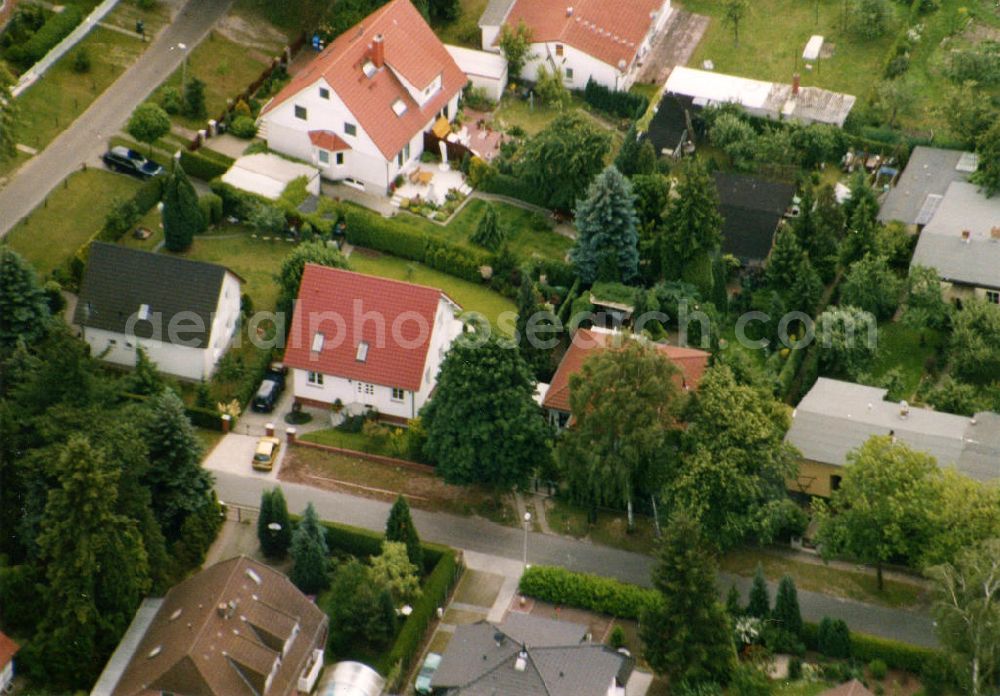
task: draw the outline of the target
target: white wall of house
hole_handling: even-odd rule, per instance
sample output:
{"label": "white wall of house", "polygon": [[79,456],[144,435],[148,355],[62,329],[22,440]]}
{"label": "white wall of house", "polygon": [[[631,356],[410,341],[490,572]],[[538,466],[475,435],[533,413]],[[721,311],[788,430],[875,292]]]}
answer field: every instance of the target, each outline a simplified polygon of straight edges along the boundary
{"label": "white wall of house", "polygon": [[[201,348],[180,345],[153,338],[140,338],[122,333],[91,327],[83,327],[83,337],[91,347],[91,353],[110,363],[133,368],[137,358],[136,346],[141,346],[156,365],[160,372],[185,379],[201,381],[209,378],[213,373],[218,361],[226,351],[238,326],[241,294],[239,280],[232,273],[227,273],[221,288],[216,311],[212,316],[212,327],[207,347]],[[162,330],[164,339],[169,329],[170,317],[162,317]],[[186,322],[180,322],[180,339],[191,338],[184,335],[184,327],[190,325]]]}
{"label": "white wall of house", "polygon": [[371,383],[297,368],[293,370],[293,391],[295,398],[331,404],[338,399],[346,406],[356,405],[374,408],[381,414],[403,419],[415,418],[433,390],[440,364],[452,342],[462,332],[462,323],[455,317],[456,305],[442,297],[439,304],[423,371],[421,385],[418,391],[404,390],[400,394],[397,386]]}
{"label": "white wall of house", "polygon": [[0,671],[0,691],[4,690],[12,683],[14,676],[14,663],[11,659]]}
{"label": "white wall of house", "polygon": [[[416,133],[409,142],[409,152],[405,147],[388,160],[347,107],[325,80],[321,79],[279,105],[263,117],[268,148],[316,164],[323,178],[333,180],[351,179],[376,192],[384,193],[395,177],[409,168],[423,153],[423,131]],[[312,130],[326,130],[335,133],[351,146],[350,150],[321,154],[320,149],[312,144],[308,134]],[[449,120],[453,120],[457,110],[458,94],[449,101],[447,112]],[[436,119],[436,114],[422,130],[427,131]],[[348,133],[348,124],[354,125],[354,135]],[[303,108],[306,113],[297,115],[296,106]]]}

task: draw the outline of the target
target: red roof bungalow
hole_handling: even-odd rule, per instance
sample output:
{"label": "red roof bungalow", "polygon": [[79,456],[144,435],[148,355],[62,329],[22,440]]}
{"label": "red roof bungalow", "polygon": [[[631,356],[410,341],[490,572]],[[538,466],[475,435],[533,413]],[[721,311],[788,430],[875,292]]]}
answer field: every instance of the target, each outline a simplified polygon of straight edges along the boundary
{"label": "red roof bungalow", "polygon": [[14,657],[20,649],[20,646],[13,640],[0,630],[0,693],[6,693],[14,678]]}
{"label": "red roof bungalow", "polygon": [[[596,329],[579,329],[575,334],[554,375],[541,405],[549,412],[551,423],[563,428],[570,418],[570,376],[578,372],[589,357],[597,352],[613,348],[612,341],[619,336],[606,330]],[[664,344],[653,344],[655,348],[668,358],[678,369],[675,379],[678,387],[685,390],[696,389],[706,369],[710,354],[701,350]]]}
{"label": "red roof bungalow", "polygon": [[374,409],[385,418],[402,422],[415,417],[433,390],[439,366],[452,342],[462,331],[462,322],[456,317],[462,308],[439,289],[337,269],[308,264],[304,271],[284,358],[285,364],[292,369],[294,394],[298,403],[326,407],[338,402],[351,414]]}
{"label": "red roof bungalow", "polygon": [[261,110],[260,133],[271,149],[315,164],[325,179],[343,180],[384,194],[393,180],[419,158],[423,150],[423,136],[441,116],[451,122],[457,114],[457,100],[468,79],[410,1],[392,0],[340,35]]}

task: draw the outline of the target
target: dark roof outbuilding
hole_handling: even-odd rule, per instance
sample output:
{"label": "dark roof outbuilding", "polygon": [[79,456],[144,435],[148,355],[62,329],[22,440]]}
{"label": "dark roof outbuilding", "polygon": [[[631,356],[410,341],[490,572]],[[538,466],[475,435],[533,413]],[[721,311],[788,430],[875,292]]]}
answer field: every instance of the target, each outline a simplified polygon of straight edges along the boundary
{"label": "dark roof outbuilding", "polygon": [[770,252],[778,225],[795,196],[795,185],[787,183],[770,181],[753,176],[740,174],[716,172],[714,176],[720,199],[719,211],[723,218],[723,252],[734,256],[746,263],[758,263],[766,259]]}

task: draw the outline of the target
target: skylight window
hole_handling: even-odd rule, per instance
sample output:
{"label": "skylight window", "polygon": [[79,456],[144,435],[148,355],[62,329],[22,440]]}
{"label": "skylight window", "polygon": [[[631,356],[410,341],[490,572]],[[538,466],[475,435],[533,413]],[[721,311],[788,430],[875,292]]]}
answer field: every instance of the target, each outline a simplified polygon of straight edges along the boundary
{"label": "skylight window", "polygon": [[356,360],[359,362],[365,362],[367,357],[369,344],[363,341],[358,344],[356,356]]}
{"label": "skylight window", "polygon": [[160,654],[162,650],[162,646],[158,645],[148,652],[148,657],[149,659],[153,658]]}
{"label": "skylight window", "polygon": [[182,613],[182,608],[177,608],[170,616],[168,620],[173,621],[180,617]]}
{"label": "skylight window", "polygon": [[321,352],[323,347],[325,338],[322,333],[317,332],[313,337],[312,346],[312,351],[317,353]]}
{"label": "skylight window", "polygon": [[255,583],[255,584],[260,585],[261,583],[261,577],[252,569],[247,568],[246,573],[247,577]]}
{"label": "skylight window", "polygon": [[364,63],[363,67],[363,71],[367,78],[372,78],[376,74],[377,70],[376,66],[370,59]]}
{"label": "skylight window", "polygon": [[407,106],[402,99],[397,99],[392,106],[394,112],[397,116],[401,116],[407,111]]}
{"label": "skylight window", "polygon": [[139,320],[148,320],[150,317],[150,308],[148,304],[142,304],[139,309],[138,314]]}

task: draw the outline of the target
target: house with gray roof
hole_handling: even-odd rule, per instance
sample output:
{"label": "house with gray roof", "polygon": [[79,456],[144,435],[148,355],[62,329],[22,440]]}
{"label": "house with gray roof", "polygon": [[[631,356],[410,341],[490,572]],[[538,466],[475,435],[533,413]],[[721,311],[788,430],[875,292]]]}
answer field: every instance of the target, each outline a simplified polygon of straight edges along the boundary
{"label": "house with gray roof", "polygon": [[634,664],[632,658],[602,645],[591,642],[587,626],[511,612],[502,624],[496,625],[483,621],[457,628],[431,681],[433,692],[454,696],[619,696],[632,695],[628,687]]}
{"label": "house with gray roof", "polygon": [[1000,197],[987,198],[973,183],[957,181],[950,184],[933,216],[921,233],[911,263],[911,267],[918,265],[935,268],[940,276],[945,295],[951,299],[962,300],[973,297],[1000,304]]}
{"label": "house with gray roof", "polygon": [[141,346],[161,372],[189,380],[203,380],[209,378],[239,328],[242,278],[224,267],[165,254],[152,253],[95,241],[91,246],[74,316],[74,323],[79,325],[92,353],[108,363],[133,367],[137,359],[137,348]]}
{"label": "house with gray roof", "polygon": [[886,194],[879,211],[878,220],[884,223],[895,221],[921,228],[930,222],[949,187],[954,182],[966,182],[977,167],[977,156],[973,153],[917,145],[912,152],[905,168],[894,187]]}
{"label": "house with gray roof", "polygon": [[1000,414],[989,412],[978,413],[972,418],[914,407],[906,403],[886,401],[886,389],[821,377],[794,410],[791,426],[784,440],[799,449],[801,457],[798,478],[788,482],[788,489],[806,494],[827,497],[838,488],[848,454],[874,436],[891,436],[912,448],[932,455],[941,467],[950,467],[971,478],[983,482],[1000,479]]}

